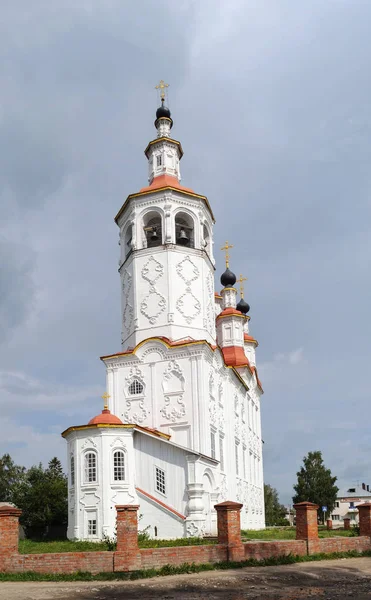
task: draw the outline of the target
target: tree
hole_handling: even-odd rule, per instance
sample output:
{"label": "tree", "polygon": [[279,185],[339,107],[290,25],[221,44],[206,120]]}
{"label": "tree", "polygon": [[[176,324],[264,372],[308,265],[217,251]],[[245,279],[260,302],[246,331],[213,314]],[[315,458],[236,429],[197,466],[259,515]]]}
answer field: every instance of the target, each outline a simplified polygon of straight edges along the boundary
{"label": "tree", "polygon": [[294,486],[295,494],[292,501],[296,503],[304,501],[308,501],[316,504],[320,507],[327,506],[327,512],[331,513],[334,507],[339,489],[336,485],[337,477],[333,477],[330,469],[326,468],[323,462],[321,451],[312,451],[303,459],[303,465],[297,473],[297,482]]}
{"label": "tree", "polygon": [[267,526],[282,525],[287,525],[288,523],[287,519],[285,519],[286,509],[282,504],[280,504],[277,490],[268,484],[264,484],[264,491],[265,513],[265,523]]}
{"label": "tree", "polygon": [[15,497],[19,488],[25,477],[25,468],[15,464],[9,454],[4,454],[0,459],[0,502],[10,502],[15,503]]}
{"label": "tree", "polygon": [[37,466],[31,467],[27,472],[24,480],[18,491],[16,498],[16,503],[22,510],[21,522],[27,529],[36,528],[42,534],[48,531],[51,526],[61,526],[66,525],[68,514],[67,485],[67,477],[64,475],[60,461],[54,457],[49,463],[47,469],[44,469],[41,463]]}

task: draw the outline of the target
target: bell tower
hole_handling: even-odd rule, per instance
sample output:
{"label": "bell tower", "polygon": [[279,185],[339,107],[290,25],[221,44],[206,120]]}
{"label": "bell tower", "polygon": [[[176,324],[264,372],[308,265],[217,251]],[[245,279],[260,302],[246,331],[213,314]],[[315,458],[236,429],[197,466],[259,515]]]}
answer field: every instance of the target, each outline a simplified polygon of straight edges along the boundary
{"label": "bell tower", "polygon": [[173,341],[189,339],[202,340],[215,344],[214,274],[213,233],[214,217],[207,198],[180,184],[180,164],[183,154],[181,143],[172,137],[173,122],[169,108],[165,104],[165,91],[168,86],[162,80],[159,84],[161,103],[156,112],[155,125],[157,136],[146,146],[145,153],[148,163],[148,185],[136,193],[130,194],[115,218],[120,231],[119,241],[121,250],[119,265],[121,284],[122,330],[122,351],[134,347],[147,338],[161,336]]}

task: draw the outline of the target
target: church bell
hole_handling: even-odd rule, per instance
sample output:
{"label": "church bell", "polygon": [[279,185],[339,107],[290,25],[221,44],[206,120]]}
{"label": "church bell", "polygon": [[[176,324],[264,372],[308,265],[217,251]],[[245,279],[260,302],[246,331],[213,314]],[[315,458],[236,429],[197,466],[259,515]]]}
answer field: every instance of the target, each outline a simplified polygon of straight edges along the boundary
{"label": "church bell", "polygon": [[157,232],[156,228],[153,228],[152,231],[151,238],[150,238],[152,242],[158,241],[159,237],[157,233]]}
{"label": "church bell", "polygon": [[186,233],[184,229],[181,229],[180,232],[179,239],[178,237],[178,242],[180,245],[184,245],[184,246],[188,244],[189,240]]}

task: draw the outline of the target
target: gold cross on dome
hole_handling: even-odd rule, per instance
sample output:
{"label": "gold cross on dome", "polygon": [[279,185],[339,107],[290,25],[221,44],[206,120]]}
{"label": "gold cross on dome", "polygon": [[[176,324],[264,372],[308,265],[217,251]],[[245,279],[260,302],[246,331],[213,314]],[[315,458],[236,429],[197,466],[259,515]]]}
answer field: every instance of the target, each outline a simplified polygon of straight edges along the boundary
{"label": "gold cross on dome", "polygon": [[161,100],[165,100],[165,89],[169,87],[169,84],[166,83],[162,80],[160,80],[160,83],[154,88],[160,90],[160,96]]}
{"label": "gold cross on dome", "polygon": [[232,244],[231,246],[227,240],[225,244],[221,249],[223,251],[225,251],[225,254],[226,268],[229,268],[229,257],[230,259],[229,250],[230,248],[234,248]]}
{"label": "gold cross on dome", "polygon": [[240,275],[239,279],[237,279],[237,282],[240,283],[240,293],[242,299],[244,296],[244,282],[248,279],[241,274]]}
{"label": "gold cross on dome", "polygon": [[102,399],[104,400],[104,410],[107,410],[108,408],[108,400],[111,396],[106,392],[102,395]]}

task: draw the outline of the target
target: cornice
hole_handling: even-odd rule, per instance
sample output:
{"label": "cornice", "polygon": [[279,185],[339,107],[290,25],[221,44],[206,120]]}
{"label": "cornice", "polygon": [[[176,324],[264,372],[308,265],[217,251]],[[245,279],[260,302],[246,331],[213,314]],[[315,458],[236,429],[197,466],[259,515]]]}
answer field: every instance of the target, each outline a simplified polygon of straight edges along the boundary
{"label": "cornice", "polygon": [[169,137],[163,136],[158,138],[157,138],[149,142],[145,150],[144,151],[145,156],[148,158],[148,153],[150,148],[155,145],[161,142],[169,142],[177,146],[179,151],[180,156],[180,160],[184,154],[182,147],[180,142]]}
{"label": "cornice", "polygon": [[151,196],[155,195],[155,194],[167,191],[178,193],[179,195],[200,200],[204,202],[211,216],[213,224],[215,222],[215,218],[208,200],[206,196],[200,195],[193,192],[189,192],[173,186],[167,185],[167,186],[156,188],[152,190],[147,190],[143,192],[139,192],[129,195],[114,219],[117,225],[120,218],[123,213],[126,209],[132,199],[133,200],[143,198],[150,195]]}

